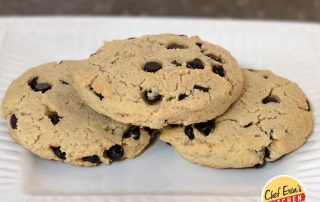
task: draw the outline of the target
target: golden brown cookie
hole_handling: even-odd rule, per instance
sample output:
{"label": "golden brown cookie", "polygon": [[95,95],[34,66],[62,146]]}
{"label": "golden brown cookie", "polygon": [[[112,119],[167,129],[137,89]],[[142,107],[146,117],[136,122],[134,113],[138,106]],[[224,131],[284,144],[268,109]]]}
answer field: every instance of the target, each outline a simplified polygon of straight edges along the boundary
{"label": "golden brown cookie", "polygon": [[243,94],[230,108],[226,113],[219,117],[210,121],[186,126],[187,127],[174,126],[165,128],[160,139],[171,144],[182,156],[192,162],[211,167],[224,168],[238,168],[251,167],[262,164],[266,161],[273,161],[297,149],[303,145],[310,134],[313,126],[312,115],[309,104],[306,97],[300,88],[296,84],[269,71],[255,70],[244,70],[245,81]]}
{"label": "golden brown cookie", "polygon": [[88,60],[88,64],[73,72],[74,84],[76,89],[84,101],[95,110],[120,122],[143,126],[147,126],[151,128],[161,128],[169,124],[181,124],[186,125],[197,122],[206,121],[224,113],[227,109],[241,94],[243,86],[243,75],[235,59],[223,48],[204,41],[197,37],[190,37],[168,34],[152,35],[131,39],[107,42],[93,55]]}
{"label": "golden brown cookie", "polygon": [[93,166],[101,163],[108,164],[113,161],[117,161],[127,158],[133,158],[143,151],[145,147],[149,144],[150,136],[146,131],[136,126],[120,123],[97,113],[87,106],[80,98],[72,86],[72,81],[70,75],[70,68],[76,68],[80,62],[71,62],[55,63],[50,63],[33,68],[29,70],[12,82],[5,95],[2,105],[2,115],[5,119],[9,128],[9,132],[15,141],[42,158],[56,160],[77,165],[86,166]]}

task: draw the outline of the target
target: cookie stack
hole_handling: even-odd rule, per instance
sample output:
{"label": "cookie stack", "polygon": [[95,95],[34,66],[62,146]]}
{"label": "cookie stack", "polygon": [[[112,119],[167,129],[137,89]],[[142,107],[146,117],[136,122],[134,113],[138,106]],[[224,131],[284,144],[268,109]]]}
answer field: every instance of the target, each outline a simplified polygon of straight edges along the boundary
{"label": "cookie stack", "polygon": [[133,158],[147,148],[153,136],[173,146],[183,157],[192,162],[211,167],[222,168],[242,168],[263,165],[265,161],[273,161],[303,145],[312,131],[312,114],[306,96],[296,84],[269,71],[250,69],[241,69],[233,56],[223,48],[204,41],[197,37],[188,37],[183,35],[163,34],[107,42],[85,61],[66,61],[46,64],[30,69],[14,81],[7,91],[2,104],[2,114],[7,122],[10,133],[14,140],[42,158],[55,160],[83,166],[94,166],[102,163],[106,164],[127,158]]}

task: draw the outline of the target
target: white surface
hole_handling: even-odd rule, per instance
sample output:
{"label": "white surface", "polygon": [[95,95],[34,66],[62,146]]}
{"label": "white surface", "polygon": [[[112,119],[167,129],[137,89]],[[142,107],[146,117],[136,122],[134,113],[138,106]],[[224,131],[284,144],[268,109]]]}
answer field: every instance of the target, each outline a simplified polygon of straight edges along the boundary
{"label": "white surface", "polygon": [[280,174],[292,175],[301,180],[306,187],[310,202],[320,200],[320,95],[320,26],[313,24],[303,24],[236,21],[218,21],[205,19],[189,20],[176,19],[108,18],[0,18],[0,99],[2,100],[5,91],[12,80],[28,68],[36,65],[54,60],[86,58],[106,40],[116,39],[155,33],[174,33],[192,35],[198,35],[204,39],[223,46],[230,50],[243,66],[258,68],[267,68],[298,83],[310,99],[315,120],[314,132],[306,144],[299,150],[263,168],[257,169],[227,170],[207,168],[192,164],[183,159],[170,147],[159,141],[136,159],[115,163],[111,166],[101,166],[94,168],[83,168],[39,159],[11,140],[3,120],[0,121],[0,202],[21,201],[124,201],[234,201],[260,201],[260,193],[265,183],[271,178]]}

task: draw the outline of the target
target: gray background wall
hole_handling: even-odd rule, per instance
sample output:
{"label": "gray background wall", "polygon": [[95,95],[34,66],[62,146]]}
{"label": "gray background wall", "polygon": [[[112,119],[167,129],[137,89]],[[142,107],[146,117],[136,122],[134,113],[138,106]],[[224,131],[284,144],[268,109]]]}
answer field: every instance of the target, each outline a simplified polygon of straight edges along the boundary
{"label": "gray background wall", "polygon": [[177,16],[200,17],[244,18],[265,19],[293,20],[306,21],[320,21],[320,0],[0,0],[0,15],[58,15],[62,14],[67,15],[121,15],[144,16]]}

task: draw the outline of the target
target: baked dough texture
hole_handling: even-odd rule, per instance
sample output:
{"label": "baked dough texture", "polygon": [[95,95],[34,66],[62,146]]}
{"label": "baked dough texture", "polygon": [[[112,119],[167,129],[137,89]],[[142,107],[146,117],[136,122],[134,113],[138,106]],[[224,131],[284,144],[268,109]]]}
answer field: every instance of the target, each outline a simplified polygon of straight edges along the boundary
{"label": "baked dough texture", "polygon": [[184,127],[174,125],[170,127],[165,128],[160,139],[171,144],[183,157],[192,162],[211,167],[222,168],[242,168],[262,165],[266,161],[274,161],[302,146],[312,131],[313,124],[312,115],[309,104],[306,97],[302,91],[295,83],[274,74],[270,71],[256,70],[251,69],[249,70],[243,70],[245,79],[244,90],[243,94],[229,109],[226,113],[219,117],[208,122],[195,124]]}
{"label": "baked dough texture", "polygon": [[60,161],[76,165],[85,166],[94,166],[102,163],[108,164],[114,161],[129,158],[133,158],[142,152],[148,146],[150,139],[150,135],[144,130],[129,124],[122,124],[95,112],[82,101],[72,86],[72,82],[70,74],[72,70],[77,68],[81,62],[69,61],[65,61],[60,64],[54,63],[45,64],[31,69],[12,82],[5,95],[2,105],[2,115],[6,121],[11,135],[15,141],[42,158]]}
{"label": "baked dough texture", "polygon": [[76,89],[84,101],[96,111],[120,122],[159,129],[169,124],[181,124],[186,125],[198,122],[206,121],[224,113],[228,108],[241,94],[243,87],[243,77],[242,72],[237,63],[230,53],[221,47],[206,42],[197,37],[191,37],[169,34],[150,35],[137,38],[107,42],[88,59],[87,64],[83,63],[83,66],[72,73]]}

